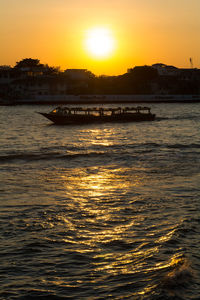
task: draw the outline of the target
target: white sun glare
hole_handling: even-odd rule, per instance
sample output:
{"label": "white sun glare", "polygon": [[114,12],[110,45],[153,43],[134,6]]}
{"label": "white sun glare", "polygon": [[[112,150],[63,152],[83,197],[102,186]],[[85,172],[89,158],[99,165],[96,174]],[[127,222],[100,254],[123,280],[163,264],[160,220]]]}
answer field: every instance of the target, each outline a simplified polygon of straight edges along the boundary
{"label": "white sun glare", "polygon": [[114,39],[110,30],[105,28],[94,28],[89,30],[88,30],[86,38],[86,47],[88,52],[93,56],[99,58],[105,57],[110,56],[114,48]]}

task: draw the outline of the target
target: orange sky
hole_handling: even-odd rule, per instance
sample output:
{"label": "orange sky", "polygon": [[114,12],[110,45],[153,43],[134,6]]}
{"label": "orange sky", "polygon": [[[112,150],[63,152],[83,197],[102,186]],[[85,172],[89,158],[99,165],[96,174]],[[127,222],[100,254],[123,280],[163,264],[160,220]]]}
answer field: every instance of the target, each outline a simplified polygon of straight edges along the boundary
{"label": "orange sky", "polygon": [[[14,66],[16,62],[24,58],[38,58],[43,63],[55,66],[59,66],[63,69],[70,68],[85,68],[96,74],[117,75],[125,73],[127,69],[136,65],[150,65],[157,62],[169,64],[179,67],[190,67],[189,58],[193,58],[194,67],[200,68],[200,20],[199,16],[200,6],[200,0],[75,0],[0,0],[0,65],[6,64]],[[91,55],[85,47],[85,40],[87,30],[96,27],[109,28],[115,42],[115,47],[108,57],[99,59]]]}

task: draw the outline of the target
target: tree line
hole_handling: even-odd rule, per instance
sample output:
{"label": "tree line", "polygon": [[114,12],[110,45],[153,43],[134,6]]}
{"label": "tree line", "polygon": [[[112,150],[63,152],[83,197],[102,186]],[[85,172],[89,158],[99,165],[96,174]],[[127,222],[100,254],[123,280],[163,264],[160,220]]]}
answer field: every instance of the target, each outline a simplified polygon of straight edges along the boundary
{"label": "tree line", "polygon": [[[124,74],[116,76],[104,76],[106,75],[97,76],[87,70],[82,70],[82,77],[78,76],[71,76],[67,70],[61,71],[59,67],[52,67],[46,64],[41,64],[39,59],[26,58],[16,63],[16,65],[11,70],[14,80],[25,84],[26,82],[43,81],[45,80],[51,83],[65,83],[69,85],[68,93],[73,94],[150,94],[200,94],[200,69],[188,70],[187,78],[183,77],[184,72],[179,72],[178,75],[167,75],[161,76],[156,68],[149,66],[137,66],[130,69]],[[21,76],[21,74],[25,74],[25,76]],[[73,71],[79,70],[78,68]]]}

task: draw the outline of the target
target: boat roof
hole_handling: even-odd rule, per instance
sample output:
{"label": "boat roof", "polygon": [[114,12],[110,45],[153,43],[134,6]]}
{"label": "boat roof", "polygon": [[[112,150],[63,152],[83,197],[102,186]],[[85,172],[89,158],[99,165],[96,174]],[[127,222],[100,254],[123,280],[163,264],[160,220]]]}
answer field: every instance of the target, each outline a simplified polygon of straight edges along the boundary
{"label": "boat roof", "polygon": [[105,107],[73,107],[69,107],[59,106],[61,107],[57,107],[53,110],[57,110],[76,111],[109,111],[137,111],[146,110],[150,111],[150,108],[148,107],[143,107],[139,106],[135,107],[109,107],[111,108]]}

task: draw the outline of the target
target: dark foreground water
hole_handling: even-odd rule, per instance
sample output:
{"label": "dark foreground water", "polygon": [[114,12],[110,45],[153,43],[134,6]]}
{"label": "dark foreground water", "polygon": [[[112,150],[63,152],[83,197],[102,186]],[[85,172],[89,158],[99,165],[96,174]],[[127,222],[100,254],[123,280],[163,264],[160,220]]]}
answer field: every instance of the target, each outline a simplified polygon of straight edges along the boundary
{"label": "dark foreground water", "polygon": [[153,122],[72,126],[55,126],[34,111],[49,111],[52,107],[44,106],[30,106],[0,107],[0,288],[0,299],[183,299],[200,299],[200,104],[151,104],[152,110],[159,118]]}

